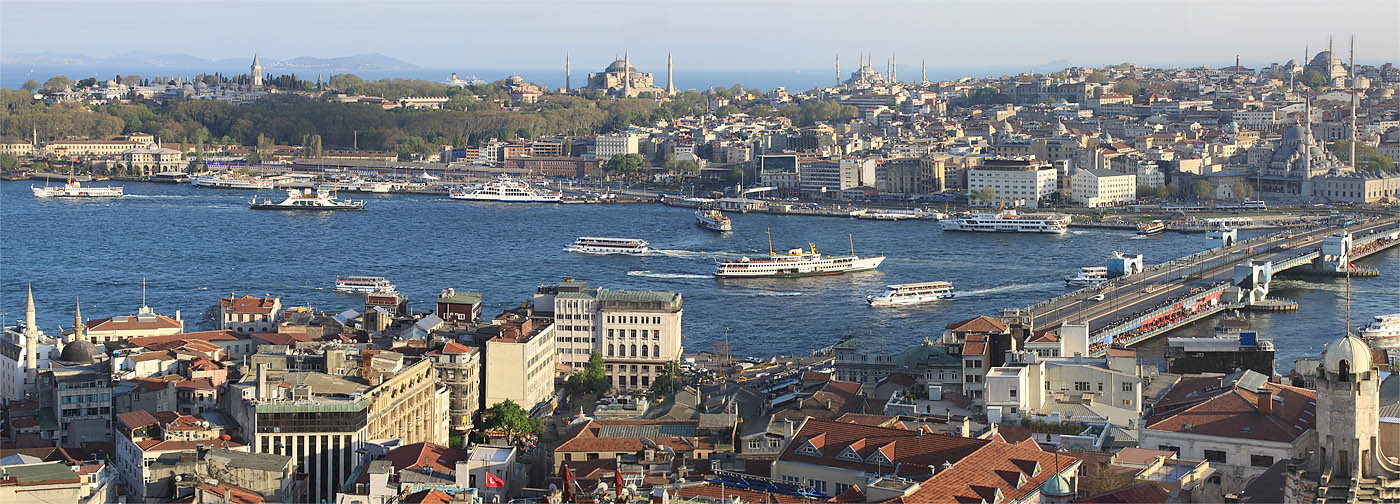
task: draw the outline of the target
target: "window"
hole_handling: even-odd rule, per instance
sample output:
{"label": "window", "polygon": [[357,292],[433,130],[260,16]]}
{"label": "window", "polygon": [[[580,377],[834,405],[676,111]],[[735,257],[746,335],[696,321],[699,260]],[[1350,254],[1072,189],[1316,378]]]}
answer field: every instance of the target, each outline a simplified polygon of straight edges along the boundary
{"label": "window", "polygon": [[783,475],[782,478],[783,482],[788,484],[797,485],[800,481],[798,477],[790,475]]}
{"label": "window", "polygon": [[819,493],[825,493],[827,486],[827,482],[823,480],[807,479],[807,486],[812,489]]}
{"label": "window", "polygon": [[851,487],[852,485],[838,482],[834,484],[834,494],[839,495],[843,493]]}
{"label": "window", "polygon": [[1102,382],[1097,382],[1097,388],[1098,392],[1102,393],[1104,390],[1104,386]]}
{"label": "window", "polygon": [[1017,396],[1017,390],[1015,389],[1011,389],[1007,392],[1009,392],[1009,397],[1012,398],[1016,398]]}
{"label": "window", "polygon": [[761,449],[762,445],[761,439],[755,439],[749,440],[749,449],[756,450]]}
{"label": "window", "polygon": [[1086,391],[1090,390],[1089,382],[1085,381],[1076,381],[1075,384],[1075,391]]}
{"label": "window", "polygon": [[1123,392],[1133,392],[1133,385],[1130,381],[1129,383],[1124,383],[1122,387]]}
{"label": "window", "polygon": [[660,357],[661,355],[659,345],[653,345],[653,349],[652,353],[653,357]]}
{"label": "window", "polygon": [[1216,450],[1204,450],[1204,457],[1206,460],[1214,462],[1227,463],[1227,455],[1226,451]]}
{"label": "window", "polygon": [[1272,456],[1258,455],[1251,455],[1251,466],[1258,467],[1270,467],[1274,464],[1274,459]]}

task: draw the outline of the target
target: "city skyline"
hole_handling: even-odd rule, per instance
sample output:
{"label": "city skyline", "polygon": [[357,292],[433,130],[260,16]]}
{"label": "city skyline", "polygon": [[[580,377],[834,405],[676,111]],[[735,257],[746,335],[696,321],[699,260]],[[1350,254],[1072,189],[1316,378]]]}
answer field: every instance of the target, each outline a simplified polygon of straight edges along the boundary
{"label": "city skyline", "polygon": [[[193,5],[155,4],[170,29],[135,33],[126,28],[152,14],[150,9],[130,9],[116,2],[69,2],[77,19],[58,26],[43,21],[53,4],[9,1],[0,7],[4,59],[32,53],[76,54],[100,59],[132,52],[187,54],[211,60],[251,57],[252,52],[271,60],[303,56],[335,57],[377,52],[425,68],[561,68],[567,52],[577,68],[591,68],[628,51],[638,66],[659,67],[672,52],[680,69],[812,69],[832,66],[833,55],[843,55],[843,68],[854,69],[859,54],[870,54],[877,70],[894,55],[906,70],[926,58],[929,68],[1098,66],[1126,61],[1146,65],[1228,65],[1238,53],[1244,62],[1282,62],[1300,57],[1304,45],[1316,52],[1326,47],[1329,34],[1342,44],[1354,33],[1361,62],[1394,61],[1400,53],[1400,39],[1392,28],[1400,13],[1394,3],[1355,1],[1320,10],[1307,3],[1238,2],[1220,6],[1194,2],[1167,4],[1081,2],[1051,6],[1014,2],[987,4],[948,2],[927,6],[888,1],[854,7],[836,3],[800,4],[777,0],[754,4],[675,2],[653,7],[631,2],[530,3],[550,14],[522,16],[517,4],[487,2],[458,5],[370,2],[345,12],[326,9],[325,2],[303,2],[277,7],[280,14],[271,17],[255,3],[252,8],[232,8],[218,2]],[[395,24],[375,26],[385,20],[410,19],[418,36],[365,37],[365,30],[393,31]],[[220,17],[219,25],[240,27],[238,39],[202,39],[212,14]],[[714,13],[715,27],[694,28],[692,8]],[[1191,37],[1144,37],[1152,33],[1179,33],[1182,22],[1192,25]],[[405,14],[406,9],[431,9],[440,11],[426,20]],[[618,21],[642,28],[615,31],[598,28]],[[1016,4],[1017,17],[1002,17],[1009,4]],[[306,25],[319,15],[329,29]],[[667,34],[673,38],[658,42],[652,34]],[[944,24],[940,19],[974,20]],[[625,21],[616,9],[629,9]],[[1250,26],[1269,27],[1250,34]],[[1375,15],[1349,16],[1361,10]]]}

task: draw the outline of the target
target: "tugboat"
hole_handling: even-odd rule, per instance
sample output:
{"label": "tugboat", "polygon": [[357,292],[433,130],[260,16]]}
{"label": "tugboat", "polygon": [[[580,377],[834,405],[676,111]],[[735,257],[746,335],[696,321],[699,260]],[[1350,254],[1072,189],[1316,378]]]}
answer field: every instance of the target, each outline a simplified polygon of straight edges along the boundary
{"label": "tugboat", "polygon": [[1147,236],[1159,234],[1165,231],[1166,227],[1164,223],[1160,220],[1155,220],[1148,223],[1144,223],[1137,225],[1137,234]]}
{"label": "tugboat", "polygon": [[697,225],[709,230],[721,232],[727,232],[732,230],[732,225],[731,220],[727,217],[722,215],[720,211],[715,209],[698,208],[695,213],[695,217],[697,221]]}
{"label": "tugboat", "polygon": [[365,201],[341,200],[335,199],[332,192],[320,192],[309,189],[287,189],[288,197],[280,202],[274,202],[268,198],[260,201],[255,197],[249,200],[250,208],[256,210],[292,210],[315,211],[352,210],[365,210]]}
{"label": "tugboat", "polygon": [[1275,349],[1272,341],[1251,330],[1246,320],[1234,314],[1222,318],[1215,328],[1213,337],[1168,337],[1168,347],[1165,354],[1169,372],[1181,374],[1208,373],[1231,373],[1237,370],[1249,369],[1268,376],[1273,374]]}

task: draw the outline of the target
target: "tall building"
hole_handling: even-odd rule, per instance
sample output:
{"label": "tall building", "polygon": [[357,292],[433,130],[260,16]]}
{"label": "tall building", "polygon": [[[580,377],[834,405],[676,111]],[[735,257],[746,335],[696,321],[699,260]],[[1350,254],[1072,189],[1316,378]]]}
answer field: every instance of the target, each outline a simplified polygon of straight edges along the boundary
{"label": "tall building", "polygon": [[566,278],[562,283],[538,287],[533,301],[538,311],[551,310],[557,333],[557,353],[560,363],[577,369],[586,365],[592,353],[597,352],[602,356],[606,372],[614,386],[621,390],[647,388],[664,369],[666,364],[678,361],[683,350],[681,326],[684,303],[680,292],[632,291],[588,287],[586,283]]}
{"label": "tall building", "polygon": [[264,85],[263,76],[263,68],[256,53],[250,68],[251,84],[256,87],[260,87]]}
{"label": "tall building", "polygon": [[968,170],[968,190],[972,193],[986,189],[994,190],[995,194],[993,200],[979,203],[989,205],[1003,205],[1021,207],[1036,208],[1042,199],[1057,191],[1057,171],[1050,163],[1036,160],[1028,157],[994,157],[986,159],[982,165]]}
{"label": "tall building", "polygon": [[668,96],[673,96],[676,92],[673,80],[673,62],[671,53],[668,51],[667,74],[667,83],[666,92]]}
{"label": "tall building", "polygon": [[495,319],[492,327],[486,329],[487,333],[495,332],[484,344],[484,375],[486,379],[483,392],[485,399],[484,406],[488,408],[508,400],[514,402],[529,413],[544,413],[553,409],[555,366],[557,362],[555,324],[550,320],[537,318],[530,308],[523,307],[503,313]]}

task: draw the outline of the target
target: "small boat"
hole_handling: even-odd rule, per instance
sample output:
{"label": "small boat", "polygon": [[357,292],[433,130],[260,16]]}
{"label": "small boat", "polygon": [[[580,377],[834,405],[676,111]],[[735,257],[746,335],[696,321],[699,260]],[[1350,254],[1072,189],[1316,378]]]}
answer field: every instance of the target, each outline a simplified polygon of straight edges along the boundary
{"label": "small boat", "polygon": [[1359,329],[1359,335],[1369,345],[1375,348],[1400,348],[1400,313],[1375,316],[1373,320],[1365,326]]}
{"label": "small boat", "polygon": [[1140,235],[1155,235],[1164,232],[1166,228],[1165,224],[1160,220],[1156,220],[1146,223],[1137,224],[1137,233]]}
{"label": "small boat", "polygon": [[1108,267],[1082,267],[1077,275],[1067,276],[1063,279],[1066,281],[1067,286],[1095,286],[1103,283],[1108,280]]}
{"label": "small boat", "polygon": [[289,210],[312,211],[355,210],[365,210],[365,201],[341,200],[335,199],[332,192],[314,191],[310,189],[287,189],[288,197],[280,202],[274,202],[269,199],[259,200],[255,197],[250,200],[250,208],[260,210]]}
{"label": "small boat", "polygon": [[31,185],[31,189],[35,198],[120,198],[124,196],[124,188],[120,186],[105,186],[85,187],[79,182],[73,181],[71,172],[68,179],[64,186],[48,186],[36,187]]}
{"label": "small boat", "polygon": [[613,254],[636,255],[646,255],[649,251],[649,242],[643,239],[627,238],[593,237],[579,237],[573,244],[565,248],[566,251],[589,254]]}
{"label": "small boat", "polygon": [[698,225],[706,229],[721,232],[727,232],[732,230],[732,225],[731,220],[727,217],[722,215],[720,211],[716,209],[709,209],[701,208],[696,210],[695,215]]}
{"label": "small boat", "polygon": [[951,299],[955,297],[952,283],[944,281],[927,282],[889,285],[886,292],[878,296],[867,296],[866,300],[870,306],[891,306],[913,304],[946,299]]}
{"label": "small boat", "polygon": [[341,292],[364,293],[387,292],[396,291],[396,287],[383,277],[371,276],[337,276],[335,290]]}
{"label": "small boat", "polygon": [[184,172],[176,171],[169,171],[167,172],[160,172],[151,177],[150,182],[157,183],[186,183],[191,181],[189,175]]}

